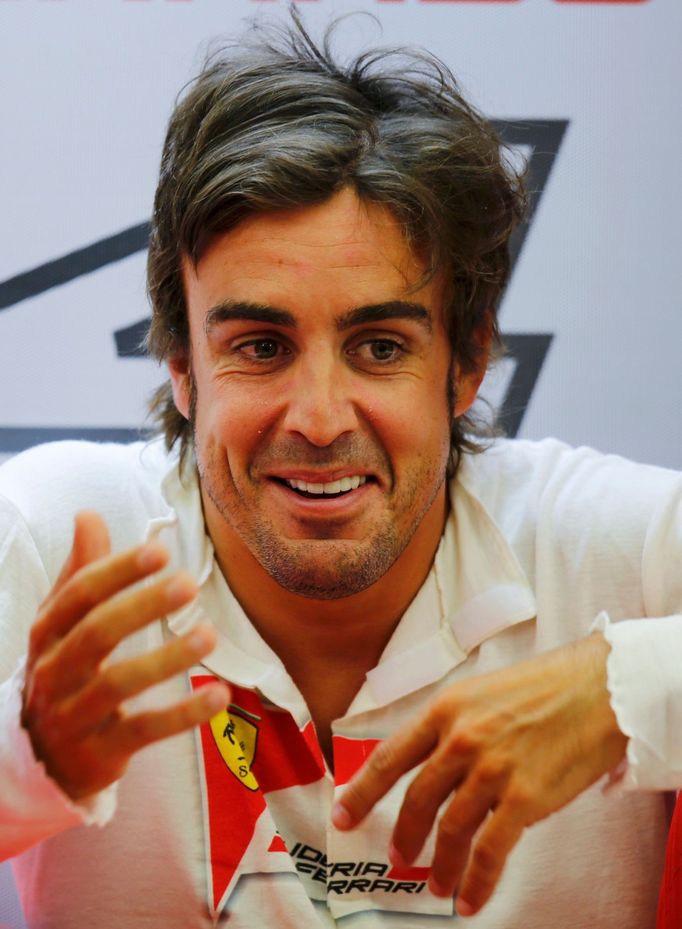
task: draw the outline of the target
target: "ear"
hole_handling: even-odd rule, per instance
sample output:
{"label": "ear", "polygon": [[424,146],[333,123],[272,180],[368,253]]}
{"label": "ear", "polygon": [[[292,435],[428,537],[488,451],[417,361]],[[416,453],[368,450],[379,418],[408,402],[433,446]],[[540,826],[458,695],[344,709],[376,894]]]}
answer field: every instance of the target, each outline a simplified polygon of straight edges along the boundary
{"label": "ear", "polygon": [[186,353],[169,358],[167,363],[175,406],[185,419],[190,419],[190,399],[191,395],[190,378],[190,364],[188,355]]}
{"label": "ear", "polygon": [[474,402],[488,366],[492,342],[492,319],[487,312],[484,322],[480,324],[474,335],[474,340],[478,346],[479,352],[475,367],[470,371],[462,373],[459,365],[455,365],[455,417],[459,417],[468,411]]}

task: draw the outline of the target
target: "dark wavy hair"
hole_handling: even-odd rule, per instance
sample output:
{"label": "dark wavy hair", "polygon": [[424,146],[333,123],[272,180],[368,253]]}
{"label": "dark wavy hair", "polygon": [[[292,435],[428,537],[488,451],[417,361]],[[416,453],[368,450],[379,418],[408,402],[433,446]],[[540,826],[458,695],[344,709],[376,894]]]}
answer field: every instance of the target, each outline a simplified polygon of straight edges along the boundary
{"label": "dark wavy hair", "polygon": [[[442,271],[448,284],[445,314],[453,360],[463,372],[472,371],[480,357],[480,331],[487,326],[498,349],[497,305],[510,271],[509,236],[525,210],[524,180],[505,161],[500,140],[488,121],[465,101],[450,70],[430,53],[406,49],[376,49],[341,62],[332,50],[332,24],[319,44],[312,39],[293,7],[290,24],[255,24],[243,39],[210,55],[201,73],[182,93],[169,122],[155,199],[148,257],[148,289],[153,311],[147,346],[158,361],[189,351],[188,319],[180,267],[183,255],[196,264],[215,235],[230,229],[251,214],[323,202],[345,186],[352,186],[361,198],[389,207],[400,222],[408,243],[428,259],[426,278]],[[176,410],[168,381],[152,397],[150,412],[163,431],[169,448],[179,441],[182,455],[191,444],[192,424]],[[462,452],[479,450],[483,425],[469,414],[452,420],[450,473],[454,472]],[[455,406],[451,386],[447,386],[451,410]]]}

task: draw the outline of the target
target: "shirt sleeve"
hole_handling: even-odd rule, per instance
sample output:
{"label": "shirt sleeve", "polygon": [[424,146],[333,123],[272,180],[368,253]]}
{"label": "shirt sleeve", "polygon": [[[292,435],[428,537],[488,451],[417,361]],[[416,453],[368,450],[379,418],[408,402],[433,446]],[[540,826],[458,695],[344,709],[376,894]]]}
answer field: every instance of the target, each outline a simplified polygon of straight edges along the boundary
{"label": "shirt sleeve", "polygon": [[0,860],[10,858],[36,843],[75,825],[105,825],[113,814],[116,802],[115,785],[77,804],[71,801],[48,775],[43,764],[35,759],[29,736],[20,723],[22,693],[24,678],[22,661],[16,673],[0,686],[0,823]]}
{"label": "shirt sleeve", "polygon": [[112,817],[115,806],[115,787],[81,803],[73,803],[49,776],[42,763],[36,760],[28,734],[21,724],[21,714],[26,644],[29,630],[39,605],[50,588],[48,576],[35,545],[21,516],[9,502],[0,497],[0,640],[3,646],[0,652],[0,727],[0,861],[9,858],[38,842],[74,825],[96,823],[102,826]]}
{"label": "shirt sleeve", "polygon": [[642,559],[642,589],[646,615],[642,618],[611,623],[606,614],[600,614],[595,623],[612,648],[607,661],[607,677],[612,706],[622,732],[629,737],[625,768],[621,782],[624,788],[666,790],[682,788],[682,491],[678,485],[677,491],[654,512],[645,540]]}

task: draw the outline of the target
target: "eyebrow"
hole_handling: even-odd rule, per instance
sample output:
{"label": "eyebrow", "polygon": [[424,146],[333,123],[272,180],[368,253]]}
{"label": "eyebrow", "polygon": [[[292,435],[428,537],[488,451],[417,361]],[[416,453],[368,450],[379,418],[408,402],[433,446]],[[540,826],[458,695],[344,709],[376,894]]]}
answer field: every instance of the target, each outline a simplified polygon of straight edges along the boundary
{"label": "eyebrow", "polygon": [[[207,313],[204,324],[204,328],[207,336],[221,323],[236,320],[259,322],[297,330],[298,325],[294,315],[288,311],[267,305],[248,301],[233,301],[227,300],[211,308]],[[336,325],[338,331],[345,331],[355,326],[393,319],[407,319],[417,321],[430,335],[432,331],[432,321],[431,314],[422,304],[397,300],[367,305],[352,309],[337,318]]]}
{"label": "eyebrow", "polygon": [[344,331],[357,325],[378,322],[391,319],[407,319],[416,321],[430,334],[432,330],[431,314],[423,305],[418,303],[396,300],[359,307],[349,311],[337,319],[337,327],[338,331]]}
{"label": "eyebrow", "polygon": [[288,328],[297,328],[296,320],[292,314],[287,311],[275,308],[267,305],[245,301],[224,301],[208,310],[204,323],[204,330],[208,337],[215,327],[224,322],[238,320],[261,322]]}

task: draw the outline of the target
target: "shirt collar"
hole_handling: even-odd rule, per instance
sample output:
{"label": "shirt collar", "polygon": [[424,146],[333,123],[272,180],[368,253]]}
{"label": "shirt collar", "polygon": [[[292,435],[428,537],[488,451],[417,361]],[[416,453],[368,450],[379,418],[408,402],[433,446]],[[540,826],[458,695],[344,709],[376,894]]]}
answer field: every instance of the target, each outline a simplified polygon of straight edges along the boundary
{"label": "shirt collar", "polygon": [[371,709],[370,703],[382,706],[439,680],[461,663],[484,641],[509,627],[534,618],[536,614],[535,598],[527,578],[514,553],[492,516],[470,486],[464,465],[449,488],[451,508],[431,572],[402,619],[378,664],[367,676],[367,694],[361,691],[351,708],[355,712]]}
{"label": "shirt collar", "polygon": [[193,461],[187,459],[181,468],[177,456],[173,456],[161,482],[161,492],[167,508],[165,513],[150,521],[145,539],[158,541],[166,547],[170,555],[167,571],[186,570],[195,578],[199,586],[199,594],[192,602],[167,617],[168,628],[176,635],[183,635],[200,623],[213,625],[218,635],[218,643],[213,652],[202,660],[202,666],[236,685],[258,690],[274,703],[290,711],[301,727],[306,721],[304,705],[294,684],[281,661],[257,633],[229,588],[215,560],[213,544],[206,531],[196,469]]}
{"label": "shirt collar", "polygon": [[[166,512],[148,523],[146,539],[159,541],[166,546],[170,554],[169,570],[187,570],[195,579],[201,588],[212,572],[214,550],[211,540],[206,531],[195,464],[187,456],[181,466],[178,455],[172,453],[161,481],[161,493],[166,506]],[[173,624],[177,623],[186,610],[181,610],[173,615]]]}
{"label": "shirt collar", "polygon": [[[496,522],[474,490],[470,476],[476,463],[465,458],[450,488],[451,511],[430,574],[401,619],[376,668],[368,673],[366,682],[348,712],[355,714],[386,704],[441,679],[482,642],[510,626],[535,618],[536,602],[530,584],[513,551]],[[170,569],[186,568],[196,579],[200,587],[199,596],[190,604],[168,617],[168,626],[174,634],[182,634],[202,621],[216,626],[219,645],[203,662],[208,669],[240,686],[258,688],[267,698],[291,711],[295,717],[301,716],[300,700],[291,696],[296,689],[281,661],[256,632],[226,584],[215,561],[213,547],[205,529],[196,471],[192,462],[186,462],[181,474],[176,457],[162,479],[161,489],[169,510],[149,523],[147,538],[157,538],[170,550]]]}

